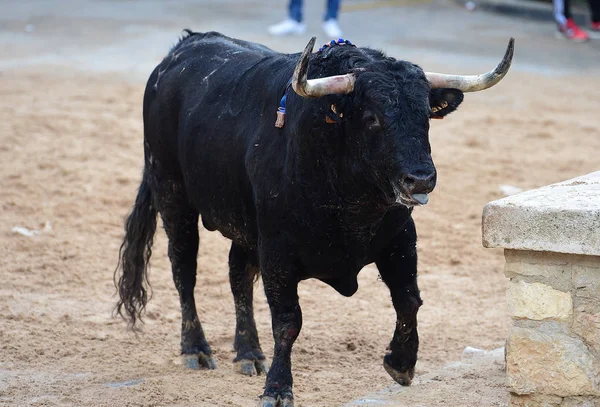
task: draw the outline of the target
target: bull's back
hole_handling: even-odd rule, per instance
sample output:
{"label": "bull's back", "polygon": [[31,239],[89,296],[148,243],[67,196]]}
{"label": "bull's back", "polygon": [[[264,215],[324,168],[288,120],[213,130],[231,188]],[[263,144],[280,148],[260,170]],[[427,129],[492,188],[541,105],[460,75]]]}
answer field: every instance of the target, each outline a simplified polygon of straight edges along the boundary
{"label": "bull's back", "polygon": [[189,203],[199,211],[206,226],[212,229],[218,229],[226,236],[242,243],[254,234],[254,211],[251,186],[245,170],[245,161],[253,145],[262,137],[272,137],[277,135],[274,125],[275,115],[280,95],[293,68],[293,60],[260,45],[232,39],[215,33],[191,35],[176,45],[151,76],[146,89],[144,112],[146,144],[165,172],[183,181]]}

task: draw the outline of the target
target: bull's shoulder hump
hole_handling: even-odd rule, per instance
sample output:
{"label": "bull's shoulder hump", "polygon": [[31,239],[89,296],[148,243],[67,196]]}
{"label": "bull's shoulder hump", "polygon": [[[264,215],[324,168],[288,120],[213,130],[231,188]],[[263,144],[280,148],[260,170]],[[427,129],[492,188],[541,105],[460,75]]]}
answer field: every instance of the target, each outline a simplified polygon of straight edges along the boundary
{"label": "bull's shoulder hump", "polygon": [[216,54],[220,54],[224,56],[230,56],[239,54],[243,54],[247,57],[253,55],[260,57],[281,55],[279,53],[261,44],[256,43],[233,38],[224,35],[216,32],[210,32],[206,33],[195,33],[184,39],[173,48],[172,52],[196,51],[193,54],[203,53]]}

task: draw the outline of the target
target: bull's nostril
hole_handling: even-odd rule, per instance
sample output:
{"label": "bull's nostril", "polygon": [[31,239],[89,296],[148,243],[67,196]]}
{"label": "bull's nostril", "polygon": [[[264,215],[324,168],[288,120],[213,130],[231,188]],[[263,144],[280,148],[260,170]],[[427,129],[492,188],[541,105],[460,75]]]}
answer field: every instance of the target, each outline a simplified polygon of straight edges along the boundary
{"label": "bull's nostril", "polygon": [[435,185],[435,181],[436,175],[434,171],[433,173],[419,174],[409,174],[405,176],[402,180],[403,185],[406,190],[410,193],[427,193],[431,191]]}

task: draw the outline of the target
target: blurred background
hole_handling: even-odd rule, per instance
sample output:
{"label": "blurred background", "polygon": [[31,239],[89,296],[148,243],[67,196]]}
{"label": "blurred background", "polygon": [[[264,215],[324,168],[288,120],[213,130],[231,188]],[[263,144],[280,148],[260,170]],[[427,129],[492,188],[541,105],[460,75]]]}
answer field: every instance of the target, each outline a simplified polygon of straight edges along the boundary
{"label": "blurred background", "polygon": [[[271,36],[267,28],[287,18],[286,1],[190,0],[4,0],[0,1],[0,368],[0,406],[253,406],[264,385],[264,378],[241,377],[231,367],[235,315],[227,275],[228,241],[202,229],[196,295],[201,320],[220,367],[218,371],[185,371],[178,360],[180,315],[178,297],[172,283],[164,233],[160,229],[155,240],[150,277],[154,290],[143,331],[135,335],[110,314],[116,301],[112,277],[123,232],[122,222],[133,202],[143,166],[141,107],[145,80],[187,27],[195,31],[217,31],[288,53],[300,52],[313,34],[321,44],[331,40],[322,29],[325,1],[304,1],[305,33],[288,36]],[[476,75],[492,68],[502,59],[509,37],[517,39],[513,67],[501,83],[490,90],[468,95],[457,112],[431,125],[431,143],[439,181],[428,205],[414,210],[419,239],[419,281],[424,302],[419,314],[421,344],[415,385],[403,393],[400,405],[508,406],[502,362],[465,374],[448,374],[439,369],[461,358],[465,346],[489,350],[504,346],[510,320],[506,309],[502,251],[481,248],[481,210],[488,201],[598,170],[600,145],[600,42],[591,31],[589,42],[577,43],[558,37],[551,2],[516,0],[455,1],[451,0],[344,0],[337,19],[344,38],[360,46],[379,48],[395,58],[411,61],[430,71]],[[381,361],[393,332],[395,317],[388,291],[371,265],[360,276],[358,293],[346,299],[316,280],[299,285],[305,323],[293,351],[296,406],[337,406],[393,384]],[[273,346],[268,308],[260,284],[255,288],[256,319],[264,351],[270,361]],[[590,17],[586,2],[572,2],[573,19],[586,31]]]}
{"label": "blurred background", "polygon": [[[275,37],[268,35],[268,28],[287,16],[287,2],[275,0],[256,1],[228,0],[53,0],[4,0],[2,4],[0,44],[3,52],[0,68],[25,67],[42,64],[64,66],[85,70],[134,74],[144,79],[177,38],[177,33],[184,27],[199,31],[219,31],[228,35],[262,43],[283,52],[300,52],[311,35],[317,35],[320,43],[331,39],[325,35],[321,27],[326,1],[304,1],[304,22],[307,27],[306,34],[298,36]],[[600,49],[600,41],[591,41],[578,48],[568,41],[557,42],[551,1],[491,0],[473,1],[451,0],[346,0],[341,2],[338,22],[345,37],[359,45],[381,48],[397,58],[407,59],[426,66],[439,62],[450,66],[479,68],[496,62],[510,36],[516,37],[518,42],[516,70],[557,73],[572,71],[579,72],[597,68]],[[575,19],[585,28],[589,15],[586,1],[574,1],[572,6]]]}

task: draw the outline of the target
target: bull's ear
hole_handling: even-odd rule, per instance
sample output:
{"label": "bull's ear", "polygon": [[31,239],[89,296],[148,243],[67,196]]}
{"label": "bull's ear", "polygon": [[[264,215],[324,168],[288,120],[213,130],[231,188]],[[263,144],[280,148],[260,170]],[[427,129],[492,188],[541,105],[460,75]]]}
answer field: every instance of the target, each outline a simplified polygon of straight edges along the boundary
{"label": "bull's ear", "polygon": [[432,112],[431,119],[442,119],[448,114],[456,110],[463,100],[464,96],[462,91],[456,89],[444,88],[439,89],[434,89],[430,90],[429,99]]}

